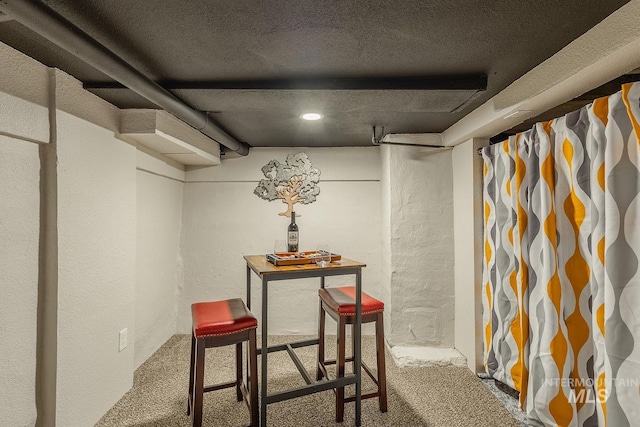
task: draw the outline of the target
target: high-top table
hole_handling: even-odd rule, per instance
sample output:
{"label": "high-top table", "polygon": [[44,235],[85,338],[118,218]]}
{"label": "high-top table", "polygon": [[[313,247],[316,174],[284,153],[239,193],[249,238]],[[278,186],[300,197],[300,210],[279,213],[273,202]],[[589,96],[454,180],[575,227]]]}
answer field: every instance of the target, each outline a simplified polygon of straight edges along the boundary
{"label": "high-top table", "polygon": [[[273,403],[352,384],[356,386],[355,407],[355,426],[361,426],[361,323],[362,319],[361,306],[361,273],[366,264],[345,258],[331,263],[326,267],[319,267],[314,264],[283,266],[277,266],[269,262],[264,255],[246,255],[247,273],[247,306],[251,308],[251,274],[252,270],[261,280],[262,290],[261,347],[257,350],[261,357],[260,406],[260,426],[266,426],[267,405]],[[320,342],[318,338],[269,347],[267,343],[268,329],[268,288],[270,282],[301,278],[320,277],[320,288],[325,287],[325,276],[355,275],[356,281],[356,316],[353,332],[355,336],[354,356],[355,370],[354,374],[331,380],[324,380],[316,381],[305,368],[295,352],[294,348],[316,345]],[[271,394],[267,393],[267,373],[268,369],[267,354],[275,351],[287,351],[305,381],[306,385],[296,388]]]}

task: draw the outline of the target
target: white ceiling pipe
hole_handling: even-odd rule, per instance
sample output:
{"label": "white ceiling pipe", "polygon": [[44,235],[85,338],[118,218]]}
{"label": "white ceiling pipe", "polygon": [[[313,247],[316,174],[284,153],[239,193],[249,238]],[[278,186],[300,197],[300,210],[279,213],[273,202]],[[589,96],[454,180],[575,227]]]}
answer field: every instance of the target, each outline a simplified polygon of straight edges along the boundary
{"label": "white ceiling pipe", "polygon": [[205,135],[231,150],[246,156],[249,152],[249,146],[245,143],[240,142],[210,121],[207,114],[191,107],[183,101],[150,79],[60,15],[42,3],[22,0],[0,0],[0,11],[8,15],[13,19],[89,64],[96,69],[107,75],[190,125]]}

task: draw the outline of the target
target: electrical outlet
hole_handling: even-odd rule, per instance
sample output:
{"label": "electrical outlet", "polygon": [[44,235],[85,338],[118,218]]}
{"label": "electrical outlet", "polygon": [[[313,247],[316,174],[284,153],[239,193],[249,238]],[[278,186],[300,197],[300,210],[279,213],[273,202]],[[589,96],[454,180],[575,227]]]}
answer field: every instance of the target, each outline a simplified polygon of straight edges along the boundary
{"label": "electrical outlet", "polygon": [[125,328],[119,332],[119,352],[123,351],[127,346],[127,328]]}

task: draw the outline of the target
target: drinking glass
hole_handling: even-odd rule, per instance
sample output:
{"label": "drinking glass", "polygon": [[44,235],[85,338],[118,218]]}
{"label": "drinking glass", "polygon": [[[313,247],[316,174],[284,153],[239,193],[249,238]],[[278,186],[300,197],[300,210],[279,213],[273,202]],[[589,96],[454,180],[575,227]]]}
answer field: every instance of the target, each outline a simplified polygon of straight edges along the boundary
{"label": "drinking glass", "polygon": [[330,264],[331,260],[331,254],[328,243],[321,243],[317,245],[316,253],[317,251],[318,255],[315,260],[318,267],[326,267]]}

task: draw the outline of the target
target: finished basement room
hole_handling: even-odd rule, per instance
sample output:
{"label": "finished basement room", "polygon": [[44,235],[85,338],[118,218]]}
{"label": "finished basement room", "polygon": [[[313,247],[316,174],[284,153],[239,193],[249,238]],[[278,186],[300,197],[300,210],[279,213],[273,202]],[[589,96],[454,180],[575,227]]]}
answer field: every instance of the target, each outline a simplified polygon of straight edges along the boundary
{"label": "finished basement room", "polygon": [[640,25],[640,0],[496,1],[250,1],[0,0],[0,398],[0,427],[245,426],[304,427],[327,426],[460,427],[529,426],[640,427]]}

